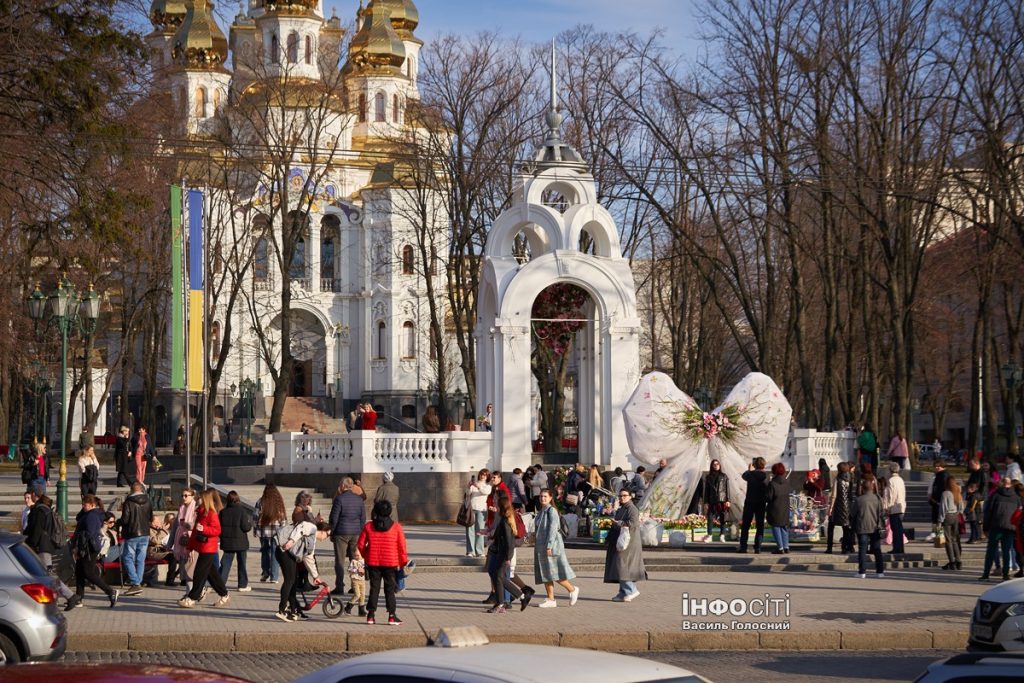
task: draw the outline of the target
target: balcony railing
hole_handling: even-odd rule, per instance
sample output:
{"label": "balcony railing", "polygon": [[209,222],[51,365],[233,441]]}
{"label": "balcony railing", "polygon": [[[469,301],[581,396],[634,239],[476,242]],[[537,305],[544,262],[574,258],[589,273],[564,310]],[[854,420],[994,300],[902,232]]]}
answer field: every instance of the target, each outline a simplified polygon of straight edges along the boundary
{"label": "balcony railing", "polygon": [[255,291],[270,291],[274,289],[274,284],[273,279],[269,278],[255,278],[253,287]]}
{"label": "balcony railing", "polygon": [[329,278],[321,278],[320,283],[320,292],[334,292],[336,293],[341,291],[341,282],[339,279]]}

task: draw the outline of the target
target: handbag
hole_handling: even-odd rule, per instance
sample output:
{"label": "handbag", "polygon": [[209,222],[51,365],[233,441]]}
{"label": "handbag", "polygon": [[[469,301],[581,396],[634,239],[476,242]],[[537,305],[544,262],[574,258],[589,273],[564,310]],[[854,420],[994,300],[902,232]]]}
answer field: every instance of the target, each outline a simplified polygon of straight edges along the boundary
{"label": "handbag", "polygon": [[464,527],[472,527],[474,524],[474,518],[469,501],[464,501],[459,509],[456,520],[458,524]]}
{"label": "handbag", "polygon": [[204,543],[209,541],[209,537],[205,534],[195,530],[194,535],[195,540],[199,543]]}
{"label": "handbag", "polygon": [[616,543],[616,550],[621,552],[626,550],[629,545],[631,538],[629,527],[623,527],[621,530]]}
{"label": "handbag", "polygon": [[568,493],[565,498],[566,505],[574,506],[578,504],[579,498],[577,493]]}

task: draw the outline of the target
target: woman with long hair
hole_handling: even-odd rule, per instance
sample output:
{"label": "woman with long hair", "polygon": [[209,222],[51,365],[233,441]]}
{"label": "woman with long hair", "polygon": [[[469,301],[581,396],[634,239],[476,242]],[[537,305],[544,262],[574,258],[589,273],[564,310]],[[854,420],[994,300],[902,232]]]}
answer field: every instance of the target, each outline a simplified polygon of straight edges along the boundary
{"label": "woman with long hair", "polygon": [[196,510],[196,520],[187,545],[188,549],[197,553],[191,589],[187,595],[178,601],[179,607],[190,608],[202,599],[203,589],[207,581],[220,597],[215,603],[213,607],[223,607],[229,603],[229,594],[219,572],[215,570],[214,563],[217,559],[221,529],[219,514],[221,508],[219,496],[214,489],[207,488],[200,495],[200,503]]}
{"label": "woman with long hair", "polygon": [[535,583],[544,583],[547,598],[539,604],[540,608],[557,608],[553,587],[556,582],[569,593],[570,605],[576,605],[580,589],[569,582],[576,576],[569,563],[560,531],[560,515],[552,504],[553,496],[550,489],[544,487],[539,494],[540,509],[535,522],[534,569],[535,573]]}
{"label": "woman with long hair", "polygon": [[961,555],[960,518],[965,508],[960,487],[954,476],[947,477],[945,491],[941,494],[940,503],[942,514],[942,526],[945,538],[945,546],[948,562],[942,569],[949,570],[958,570],[962,568]]}
{"label": "woman with long hair", "polygon": [[722,472],[719,460],[713,459],[710,464],[708,473],[704,476],[703,495],[707,518],[707,534],[705,538],[705,543],[712,543],[712,531],[716,518],[719,522],[720,532],[720,540],[725,541],[725,527],[727,513],[730,507],[728,481],[728,477]]}
{"label": "woman with long hair", "polygon": [[486,532],[487,498],[491,492],[490,477],[490,472],[485,468],[479,471],[475,480],[470,482],[465,493],[465,498],[469,503],[474,522],[472,526],[466,527],[466,556],[477,557],[482,557],[484,553],[484,541]]}
{"label": "woman with long hair", "polygon": [[80,490],[82,496],[89,494],[95,495],[97,488],[99,476],[99,463],[93,446],[87,446],[81,450],[77,462],[80,474]]}
{"label": "woman with long hair", "polygon": [[280,566],[276,558],[277,542],[276,537],[277,531],[287,522],[287,515],[283,498],[276,486],[272,484],[267,484],[254,509],[254,534],[260,540],[261,566],[261,582],[269,582],[278,583],[280,579]]}
{"label": "woman with long hair", "polygon": [[252,518],[248,511],[243,508],[239,494],[235,491],[229,491],[226,504],[219,514],[222,529],[221,536],[221,549],[223,553],[220,568],[220,576],[226,585],[232,564],[237,560],[238,592],[251,592],[246,567],[246,557],[249,546],[248,533],[252,528]]}
{"label": "woman with long hair", "polygon": [[389,616],[388,625],[402,625],[396,613],[396,599],[397,575],[400,568],[409,564],[404,533],[400,524],[391,519],[391,503],[385,499],[374,503],[371,521],[365,525],[358,541],[358,548],[365,561],[370,584],[370,591],[367,607],[367,624],[375,624],[375,613],[378,603],[381,584],[384,585],[385,601]]}
{"label": "woman with long hair", "polygon": [[498,514],[495,519],[487,561],[487,569],[491,582],[492,594],[496,596],[495,602],[487,611],[491,613],[504,613],[510,606],[499,597],[507,593],[520,600],[522,611],[526,608],[532,594],[523,592],[511,578],[512,564],[515,548],[515,540],[518,530],[518,525],[515,513],[507,496],[499,496],[497,500]]}
{"label": "woman with long hair", "polygon": [[75,563],[75,574],[76,588],[75,595],[68,599],[65,611],[69,611],[80,605],[84,597],[86,581],[93,584],[107,595],[110,607],[115,607],[120,593],[108,585],[102,578],[97,561],[100,548],[100,536],[104,520],[104,516],[98,500],[94,495],[88,494],[83,497],[82,508],[76,517],[76,530],[70,542]]}
{"label": "woman with long hair", "polygon": [[[193,570],[195,565],[195,555],[187,547],[190,534],[196,518],[196,509],[195,490],[188,488],[182,491],[182,502],[179,508],[172,537],[172,554],[178,564],[178,571],[182,585],[186,586],[186,592],[190,590]],[[168,585],[173,585],[173,577],[169,574],[167,580]]]}

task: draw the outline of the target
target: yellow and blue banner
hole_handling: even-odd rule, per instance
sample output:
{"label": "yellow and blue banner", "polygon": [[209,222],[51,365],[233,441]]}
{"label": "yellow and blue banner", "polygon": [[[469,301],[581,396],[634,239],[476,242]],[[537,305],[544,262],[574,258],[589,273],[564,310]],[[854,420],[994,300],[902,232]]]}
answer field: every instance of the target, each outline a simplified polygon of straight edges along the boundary
{"label": "yellow and blue banner", "polygon": [[170,191],[171,245],[172,332],[171,339],[171,389],[180,390],[185,389],[185,355],[184,284],[183,261],[184,236],[182,228],[182,188],[172,184]]}
{"label": "yellow and blue banner", "polygon": [[195,190],[188,190],[188,209],[189,231],[188,258],[189,285],[188,300],[188,389],[199,393],[204,390],[205,365],[204,360],[204,316],[205,312],[204,293],[203,192]]}

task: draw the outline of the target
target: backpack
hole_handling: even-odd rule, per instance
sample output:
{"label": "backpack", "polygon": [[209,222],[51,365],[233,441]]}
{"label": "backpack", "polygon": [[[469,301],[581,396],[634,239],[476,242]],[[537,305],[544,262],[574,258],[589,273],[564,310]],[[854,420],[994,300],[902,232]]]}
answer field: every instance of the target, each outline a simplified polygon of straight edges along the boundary
{"label": "backpack", "polygon": [[55,548],[60,549],[64,547],[67,542],[67,533],[65,524],[63,519],[55,509],[50,508],[52,519],[50,534],[50,539]]}
{"label": "backpack", "polygon": [[295,524],[284,524],[276,531],[275,538],[278,547],[283,549],[283,547],[288,541],[295,528]]}
{"label": "backpack", "polygon": [[559,532],[563,539],[566,539],[570,538],[570,526],[564,516],[559,515]]}

